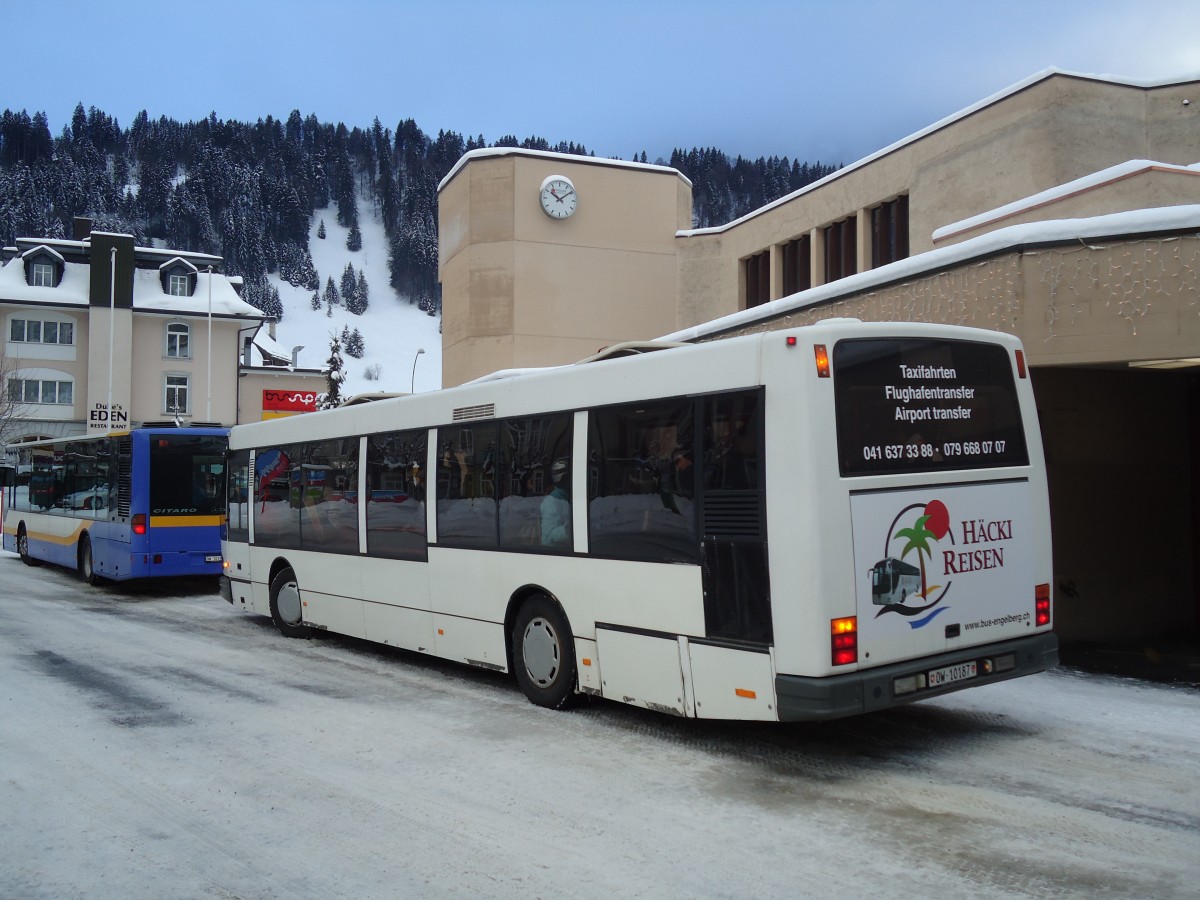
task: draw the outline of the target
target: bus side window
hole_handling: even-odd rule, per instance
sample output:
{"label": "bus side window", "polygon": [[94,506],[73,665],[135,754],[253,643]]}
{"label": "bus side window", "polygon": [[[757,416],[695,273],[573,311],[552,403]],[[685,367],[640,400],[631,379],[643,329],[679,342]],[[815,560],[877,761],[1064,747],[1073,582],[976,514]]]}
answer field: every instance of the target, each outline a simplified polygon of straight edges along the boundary
{"label": "bus side window", "polygon": [[426,486],[427,430],[422,429],[371,435],[367,437],[366,519],[368,555],[397,559],[425,560],[427,555],[425,490]]}

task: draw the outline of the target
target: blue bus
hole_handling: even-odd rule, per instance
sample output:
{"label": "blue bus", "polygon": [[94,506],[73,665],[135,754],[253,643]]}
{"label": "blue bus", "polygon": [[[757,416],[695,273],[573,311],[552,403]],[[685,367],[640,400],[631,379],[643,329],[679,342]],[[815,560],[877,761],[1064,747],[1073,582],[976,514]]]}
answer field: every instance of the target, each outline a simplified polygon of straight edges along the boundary
{"label": "blue bus", "polygon": [[15,445],[19,460],[12,483],[5,488],[3,546],[31,566],[46,562],[75,569],[87,584],[152,577],[221,575],[222,565],[220,542],[226,511],[225,463],[228,429],[205,427],[147,427],[111,435],[70,437]]}

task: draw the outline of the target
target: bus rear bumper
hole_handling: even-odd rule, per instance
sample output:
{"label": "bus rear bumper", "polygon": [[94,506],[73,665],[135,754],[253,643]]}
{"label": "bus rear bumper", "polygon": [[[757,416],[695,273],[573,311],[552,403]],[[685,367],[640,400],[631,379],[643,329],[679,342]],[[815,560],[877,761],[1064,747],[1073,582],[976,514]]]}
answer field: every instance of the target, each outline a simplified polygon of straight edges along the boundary
{"label": "bus rear bumper", "polygon": [[[779,721],[805,721],[828,720],[880,710],[968,688],[1006,680],[1047,670],[1058,664],[1058,639],[1053,633],[1047,632],[1020,639],[978,646],[845,674],[819,678],[778,674],[775,679]],[[934,687],[924,687],[905,693],[896,693],[897,681],[923,683],[931,671],[972,662],[976,663],[977,676]]]}

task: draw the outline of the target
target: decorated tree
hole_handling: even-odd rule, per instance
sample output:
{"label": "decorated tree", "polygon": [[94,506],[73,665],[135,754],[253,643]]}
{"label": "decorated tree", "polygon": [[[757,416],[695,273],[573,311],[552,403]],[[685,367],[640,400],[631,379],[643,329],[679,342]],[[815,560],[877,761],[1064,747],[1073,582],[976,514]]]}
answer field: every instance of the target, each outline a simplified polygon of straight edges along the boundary
{"label": "decorated tree", "polygon": [[335,333],[331,336],[330,355],[326,361],[324,370],[327,380],[327,391],[317,396],[317,406],[319,410],[335,409],[342,402],[341,387],[345,383],[346,375],[344,370],[339,337]]}

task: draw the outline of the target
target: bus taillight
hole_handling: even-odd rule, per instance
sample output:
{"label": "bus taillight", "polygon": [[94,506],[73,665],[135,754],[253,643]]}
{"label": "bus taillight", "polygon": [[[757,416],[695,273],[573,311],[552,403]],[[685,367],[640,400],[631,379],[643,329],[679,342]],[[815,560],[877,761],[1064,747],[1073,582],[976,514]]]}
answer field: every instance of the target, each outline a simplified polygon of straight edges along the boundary
{"label": "bus taillight", "polygon": [[1027,376],[1027,371],[1025,358],[1023,350],[1017,349],[1015,353],[1019,379],[1025,379]]}
{"label": "bus taillight", "polygon": [[135,514],[132,519],[131,523],[133,534],[138,535],[145,535],[147,532],[146,514]]}
{"label": "bus taillight", "polygon": [[1035,592],[1035,622],[1038,627],[1050,624],[1051,613],[1050,588],[1049,582],[1036,585]]}
{"label": "bus taillight", "polygon": [[831,656],[833,665],[845,665],[857,662],[857,620],[855,616],[831,619]]}

